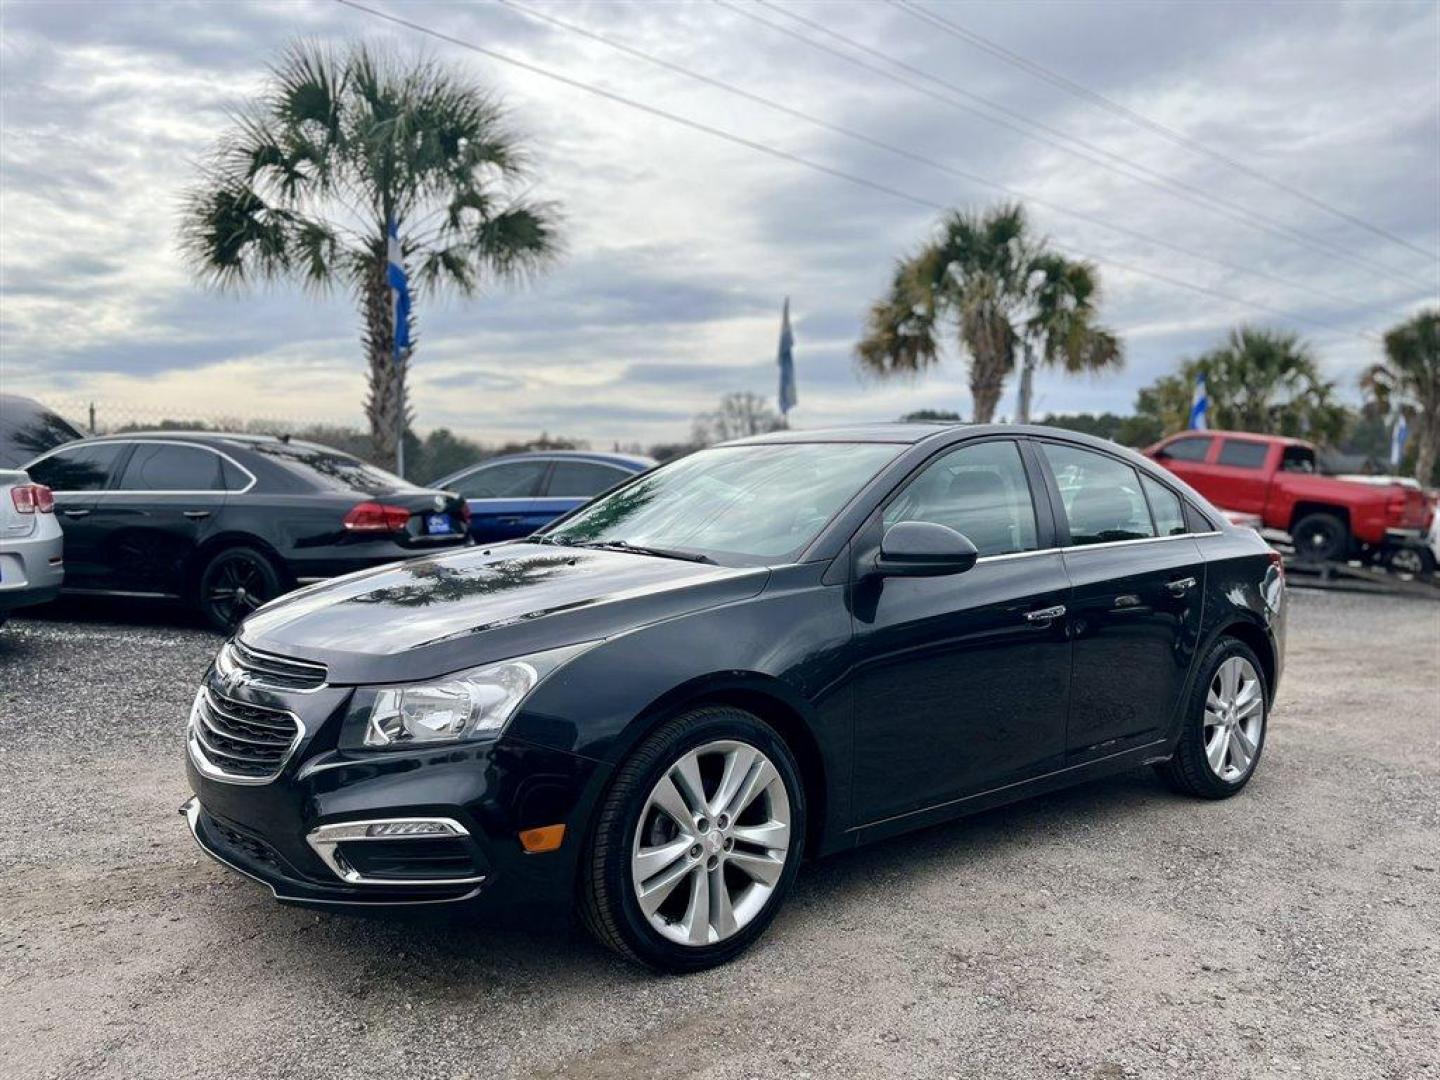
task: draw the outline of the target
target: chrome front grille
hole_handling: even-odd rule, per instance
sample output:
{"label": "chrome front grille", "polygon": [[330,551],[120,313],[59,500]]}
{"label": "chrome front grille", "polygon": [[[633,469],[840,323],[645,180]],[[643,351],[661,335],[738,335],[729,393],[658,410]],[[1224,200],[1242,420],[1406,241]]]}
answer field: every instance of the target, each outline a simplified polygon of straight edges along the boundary
{"label": "chrome front grille", "polygon": [[303,726],[295,715],[286,711],[238,701],[203,688],[197,695],[192,710],[189,735],[190,748],[197,767],[211,777],[231,782],[257,784],[273,780],[280,772],[304,734]]}
{"label": "chrome front grille", "polygon": [[279,690],[304,691],[318,689],[324,685],[327,675],[325,666],[319,663],[294,659],[257,651],[244,645],[236,638],[225,644],[217,661],[217,667],[226,675],[232,670],[244,680],[258,686]]}

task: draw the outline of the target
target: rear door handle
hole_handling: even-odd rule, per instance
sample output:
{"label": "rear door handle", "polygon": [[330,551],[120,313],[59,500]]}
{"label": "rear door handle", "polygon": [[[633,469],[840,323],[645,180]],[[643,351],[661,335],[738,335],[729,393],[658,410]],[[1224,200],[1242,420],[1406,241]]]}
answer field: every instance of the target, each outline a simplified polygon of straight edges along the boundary
{"label": "rear door handle", "polygon": [[183,512],[184,517],[191,520],[202,520],[211,516],[211,512],[207,510],[188,510]]}
{"label": "rear door handle", "polygon": [[498,524],[507,525],[514,525],[521,524],[524,519],[520,516],[503,516],[496,519]]}
{"label": "rear door handle", "polygon": [[1025,613],[1024,617],[1028,622],[1038,625],[1044,625],[1065,615],[1067,610],[1064,605],[1056,605]]}
{"label": "rear door handle", "polygon": [[90,514],[92,512],[88,509],[80,508],[68,508],[61,511],[65,516],[72,518],[81,518]]}
{"label": "rear door handle", "polygon": [[1196,578],[1192,577],[1186,577],[1169,582],[1166,587],[1171,594],[1177,597],[1183,596],[1187,591],[1196,585]]}

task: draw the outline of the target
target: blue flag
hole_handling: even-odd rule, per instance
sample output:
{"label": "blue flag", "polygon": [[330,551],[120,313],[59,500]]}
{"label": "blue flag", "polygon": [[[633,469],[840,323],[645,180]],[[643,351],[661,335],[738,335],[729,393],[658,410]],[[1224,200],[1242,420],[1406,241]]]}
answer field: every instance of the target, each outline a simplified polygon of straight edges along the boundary
{"label": "blue flag", "polygon": [[387,280],[390,287],[393,325],[394,358],[397,363],[403,362],[411,349],[410,326],[411,298],[396,222],[391,218],[388,225],[387,258]]}
{"label": "blue flag", "polygon": [[1408,426],[1404,413],[1397,410],[1392,431],[1392,435],[1390,451],[1390,463],[1392,467],[1398,468],[1403,458],[1404,450],[1408,437]]}
{"label": "blue flag", "polygon": [[1207,429],[1208,396],[1205,377],[1203,373],[1197,373],[1189,418],[1189,429],[1202,430]]}
{"label": "blue flag", "polygon": [[783,417],[799,400],[796,392],[793,353],[793,336],[790,323],[789,310],[789,300],[787,296],[784,302],[778,352],[779,378],[778,404]]}

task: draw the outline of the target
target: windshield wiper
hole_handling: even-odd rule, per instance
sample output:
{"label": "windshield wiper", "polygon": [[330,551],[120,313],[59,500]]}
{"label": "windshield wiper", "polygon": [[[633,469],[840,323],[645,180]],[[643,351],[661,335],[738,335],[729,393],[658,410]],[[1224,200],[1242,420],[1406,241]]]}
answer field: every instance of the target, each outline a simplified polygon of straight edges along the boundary
{"label": "windshield wiper", "polygon": [[633,553],[715,565],[715,560],[702,553],[634,544],[622,539],[605,541],[577,542],[567,545],[578,547],[595,549],[629,551]]}

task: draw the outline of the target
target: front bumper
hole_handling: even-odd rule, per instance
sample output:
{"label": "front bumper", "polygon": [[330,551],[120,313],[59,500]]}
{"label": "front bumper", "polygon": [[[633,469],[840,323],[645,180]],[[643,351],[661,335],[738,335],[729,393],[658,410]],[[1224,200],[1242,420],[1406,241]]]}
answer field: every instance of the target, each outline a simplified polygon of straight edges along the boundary
{"label": "front bumper", "polygon": [[[600,762],[506,737],[490,742],[387,753],[336,750],[336,727],[343,721],[350,694],[333,687],[313,694],[303,740],[275,779],[260,783],[229,783],[198,766],[193,748],[186,752],[186,771],[195,796],[180,808],[198,845],[217,861],[267,886],[278,900],[299,905],[369,907],[472,902],[496,909],[570,906],[575,870],[590,811],[609,769]],[[563,823],[565,836],[557,850],[531,854],[521,845],[520,832]],[[388,829],[398,822],[448,823],[419,835],[366,836],[366,826]]]}

